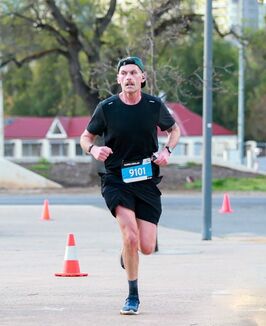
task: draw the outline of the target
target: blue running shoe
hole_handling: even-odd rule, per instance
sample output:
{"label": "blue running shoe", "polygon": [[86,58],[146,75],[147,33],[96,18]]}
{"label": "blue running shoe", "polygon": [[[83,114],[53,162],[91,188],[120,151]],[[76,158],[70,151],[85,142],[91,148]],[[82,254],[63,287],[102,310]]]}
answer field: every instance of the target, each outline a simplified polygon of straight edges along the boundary
{"label": "blue running shoe", "polygon": [[129,296],[126,300],[124,305],[120,312],[121,315],[135,315],[139,314],[139,308],[140,302],[138,296]]}

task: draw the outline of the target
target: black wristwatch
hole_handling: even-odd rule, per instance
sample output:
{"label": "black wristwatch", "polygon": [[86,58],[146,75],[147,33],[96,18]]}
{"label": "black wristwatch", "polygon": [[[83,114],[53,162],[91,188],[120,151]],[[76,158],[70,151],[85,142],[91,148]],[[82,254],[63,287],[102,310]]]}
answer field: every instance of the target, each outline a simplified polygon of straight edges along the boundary
{"label": "black wristwatch", "polygon": [[171,154],[172,154],[173,149],[168,146],[165,146],[165,147],[170,155]]}
{"label": "black wristwatch", "polygon": [[88,148],[87,153],[90,154],[91,150],[94,145],[95,144],[91,144]]}

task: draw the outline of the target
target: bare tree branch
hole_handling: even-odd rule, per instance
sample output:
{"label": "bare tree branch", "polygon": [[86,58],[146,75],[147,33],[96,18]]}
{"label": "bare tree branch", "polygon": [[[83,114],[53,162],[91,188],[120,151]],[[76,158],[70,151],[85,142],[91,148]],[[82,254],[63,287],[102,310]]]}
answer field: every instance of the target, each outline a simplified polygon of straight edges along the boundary
{"label": "bare tree branch", "polygon": [[225,33],[221,32],[217,23],[214,18],[213,21],[214,28],[218,35],[223,38],[229,35],[233,35],[234,36],[238,39],[239,39],[239,35],[232,29],[231,29],[227,32]]}
{"label": "bare tree branch", "polygon": [[34,28],[39,28],[47,31],[54,35],[58,41],[61,45],[66,45],[67,41],[60,32],[50,25],[46,24],[43,24],[40,19],[36,20],[31,18],[23,15],[17,12],[14,12],[10,14],[12,15],[19,18],[24,20],[31,24]]}
{"label": "bare tree branch", "polygon": [[169,27],[169,26],[178,25],[182,26],[183,30],[187,31],[190,29],[192,22],[199,21],[197,22],[201,22],[202,20],[202,16],[197,14],[187,14],[189,15],[185,15],[174,17],[173,17],[170,19],[164,21],[154,29],[155,36],[157,36],[159,35]]}
{"label": "bare tree branch", "polygon": [[108,10],[105,16],[97,19],[96,22],[96,27],[93,39],[91,43],[91,49],[92,53],[88,54],[88,59],[93,63],[97,62],[99,59],[99,50],[102,44],[101,39],[102,36],[104,32],[110,23],[115,11],[116,7],[116,0],[110,0],[110,2]]}
{"label": "bare tree branch", "polygon": [[36,23],[36,28],[40,28],[40,29],[48,31],[51,34],[53,34],[59,43],[60,44],[64,46],[67,46],[68,41],[67,40],[61,33],[52,26],[47,24],[40,23]]}
{"label": "bare tree branch", "polygon": [[60,28],[68,32],[74,31],[77,32],[77,30],[76,25],[72,22],[71,22],[64,17],[59,9],[55,3],[54,0],[45,0],[45,1],[57,23]]}
{"label": "bare tree branch", "polygon": [[164,14],[174,7],[179,5],[180,4],[180,0],[169,0],[164,3],[158,8],[154,10],[154,13],[153,13],[156,20],[157,20]]}
{"label": "bare tree branch", "polygon": [[23,15],[17,12],[12,12],[8,15],[13,16],[14,16],[22,19],[33,25],[34,25],[36,21],[33,19],[29,17]]}
{"label": "bare tree branch", "polygon": [[96,35],[99,39],[100,38],[106,29],[109,24],[110,23],[115,11],[116,7],[116,0],[111,0],[110,3],[109,8],[105,16],[97,19],[96,22]]}
{"label": "bare tree branch", "polygon": [[0,68],[5,66],[12,62],[16,64],[17,67],[21,67],[25,64],[30,62],[41,58],[44,57],[53,53],[56,53],[64,56],[67,57],[67,52],[64,52],[63,50],[56,48],[55,49],[51,49],[35,53],[30,55],[26,57],[21,60],[18,60],[15,56],[11,56],[7,59],[2,62],[1,61]]}

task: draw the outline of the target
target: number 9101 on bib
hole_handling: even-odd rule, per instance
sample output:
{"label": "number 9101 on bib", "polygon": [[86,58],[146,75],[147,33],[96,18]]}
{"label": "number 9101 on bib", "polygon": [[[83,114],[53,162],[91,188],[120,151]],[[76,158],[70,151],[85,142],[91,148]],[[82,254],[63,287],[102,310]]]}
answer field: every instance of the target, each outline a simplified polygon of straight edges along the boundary
{"label": "number 9101 on bib", "polygon": [[127,183],[136,182],[146,180],[152,178],[152,170],[151,159],[147,158],[139,161],[129,162],[124,162],[121,169],[123,182]]}

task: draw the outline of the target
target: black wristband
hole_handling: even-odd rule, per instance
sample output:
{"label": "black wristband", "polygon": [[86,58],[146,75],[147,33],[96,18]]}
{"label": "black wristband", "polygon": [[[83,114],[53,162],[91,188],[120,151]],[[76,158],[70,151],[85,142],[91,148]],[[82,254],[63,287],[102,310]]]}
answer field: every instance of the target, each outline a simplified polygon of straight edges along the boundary
{"label": "black wristband", "polygon": [[165,147],[167,150],[170,155],[172,152],[172,151],[169,146],[165,146]]}
{"label": "black wristband", "polygon": [[90,153],[92,148],[94,145],[95,144],[91,144],[88,149],[87,153]]}

